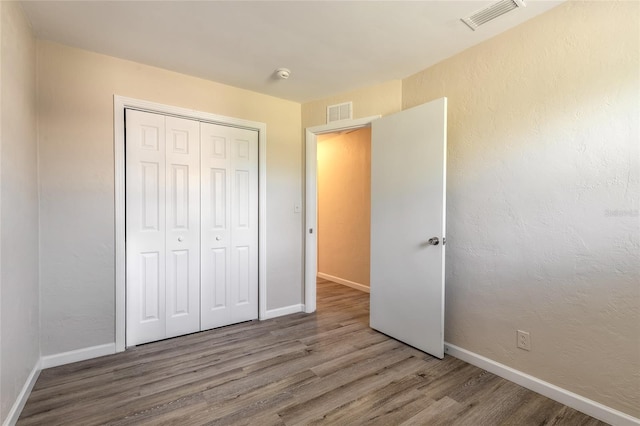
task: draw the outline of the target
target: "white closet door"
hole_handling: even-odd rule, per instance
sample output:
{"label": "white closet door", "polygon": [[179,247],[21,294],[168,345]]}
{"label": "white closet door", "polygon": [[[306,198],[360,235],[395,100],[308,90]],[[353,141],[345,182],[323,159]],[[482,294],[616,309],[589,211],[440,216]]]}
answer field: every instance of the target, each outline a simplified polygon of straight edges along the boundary
{"label": "white closet door", "polygon": [[166,320],[165,307],[165,124],[163,116],[128,110],[126,110],[126,198],[127,308],[127,327],[126,336],[127,346],[165,338]]}
{"label": "white closet door", "polygon": [[131,110],[126,110],[126,186],[127,318],[127,346],[158,340],[199,330],[199,130],[198,121],[173,118],[155,114]]}
{"label": "white closet door", "polygon": [[201,326],[203,330],[258,318],[258,135],[255,131],[205,123],[201,123],[201,162],[202,166],[201,201],[202,205]]}
{"label": "white closet door", "polygon": [[199,122],[171,117],[165,117],[166,137],[166,250],[167,254],[166,265],[166,312],[167,318],[166,337],[172,337],[200,330],[200,149]]}

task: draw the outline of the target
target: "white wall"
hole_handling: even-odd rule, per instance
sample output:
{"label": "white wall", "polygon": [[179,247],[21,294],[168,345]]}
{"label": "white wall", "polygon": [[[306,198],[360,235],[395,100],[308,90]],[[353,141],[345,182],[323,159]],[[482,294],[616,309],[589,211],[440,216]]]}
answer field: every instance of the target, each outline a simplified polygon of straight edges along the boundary
{"label": "white wall", "polygon": [[0,342],[0,421],[4,421],[32,371],[38,364],[40,355],[39,338],[38,244],[37,142],[36,127],[36,59],[35,42],[28,24],[18,3],[2,1],[0,5],[0,36],[1,40],[0,57],[0,199]]}
{"label": "white wall", "polygon": [[38,41],[38,68],[40,177],[42,332],[42,354],[47,355],[114,342],[114,163],[113,94],[265,123],[267,130],[267,310],[302,303],[302,215],[294,212],[294,205],[302,202],[300,104],[128,61],[43,41]]}
{"label": "white wall", "polygon": [[[443,96],[448,96],[448,181],[446,307],[445,338],[449,342],[619,410],[640,417],[640,137],[639,133],[640,99],[640,2],[568,2],[526,23],[404,80],[403,85],[403,109]],[[531,353],[516,348],[516,329],[531,332]]]}

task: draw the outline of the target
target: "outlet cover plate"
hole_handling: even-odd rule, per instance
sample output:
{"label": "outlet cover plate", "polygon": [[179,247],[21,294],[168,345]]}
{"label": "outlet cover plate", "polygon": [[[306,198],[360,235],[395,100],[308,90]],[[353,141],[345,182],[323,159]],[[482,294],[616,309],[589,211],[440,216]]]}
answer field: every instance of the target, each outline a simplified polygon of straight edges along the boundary
{"label": "outlet cover plate", "polygon": [[517,330],[517,347],[524,350],[530,351],[531,349],[531,344],[530,333],[525,331],[519,330]]}

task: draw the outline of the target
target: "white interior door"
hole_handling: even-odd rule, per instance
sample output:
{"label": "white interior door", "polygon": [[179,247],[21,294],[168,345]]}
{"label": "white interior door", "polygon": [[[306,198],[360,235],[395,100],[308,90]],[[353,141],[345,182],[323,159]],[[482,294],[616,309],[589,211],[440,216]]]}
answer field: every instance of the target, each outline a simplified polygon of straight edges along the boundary
{"label": "white interior door", "polygon": [[202,213],[201,318],[203,330],[258,318],[258,135],[256,131],[206,123],[201,123],[202,168]]}
{"label": "white interior door", "polygon": [[371,271],[370,294],[370,326],[375,329],[439,358],[444,357],[444,260],[446,173],[446,98],[442,98],[377,120],[372,123],[371,182]]}
{"label": "white interior door", "polygon": [[196,331],[200,329],[199,294],[199,234],[199,183],[199,122],[132,110],[126,110],[126,226],[127,298],[126,345],[130,346]]}

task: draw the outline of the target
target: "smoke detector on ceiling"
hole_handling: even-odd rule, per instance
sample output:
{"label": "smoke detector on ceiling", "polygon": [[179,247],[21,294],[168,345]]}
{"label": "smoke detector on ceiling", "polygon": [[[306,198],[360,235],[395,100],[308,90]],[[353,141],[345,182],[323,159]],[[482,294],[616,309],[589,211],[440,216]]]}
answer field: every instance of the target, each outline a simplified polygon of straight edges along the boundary
{"label": "smoke detector on ceiling", "polygon": [[524,0],[500,0],[466,17],[461,19],[469,28],[475,31],[478,27],[485,24],[490,21],[511,11],[522,7],[526,7]]}
{"label": "smoke detector on ceiling", "polygon": [[291,72],[289,69],[285,68],[278,68],[275,72],[278,78],[279,77],[281,79],[288,79],[291,73]]}

